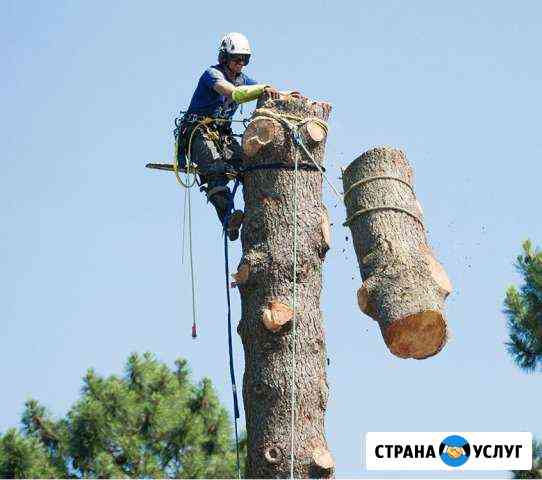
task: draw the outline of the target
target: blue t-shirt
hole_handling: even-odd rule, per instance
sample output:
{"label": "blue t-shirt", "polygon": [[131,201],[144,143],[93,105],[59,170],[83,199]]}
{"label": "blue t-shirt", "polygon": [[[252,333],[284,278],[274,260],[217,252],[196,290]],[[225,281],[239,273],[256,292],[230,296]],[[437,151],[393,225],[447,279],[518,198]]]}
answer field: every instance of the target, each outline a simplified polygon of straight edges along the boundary
{"label": "blue t-shirt", "polygon": [[245,85],[254,85],[258,83],[243,73],[239,74],[234,82],[230,81],[226,76],[222,65],[216,65],[207,68],[200,78],[196,89],[192,97],[187,113],[193,113],[201,115],[231,119],[238,107],[238,104],[229,98],[218,93],[213,88],[218,81],[226,81],[236,86]]}

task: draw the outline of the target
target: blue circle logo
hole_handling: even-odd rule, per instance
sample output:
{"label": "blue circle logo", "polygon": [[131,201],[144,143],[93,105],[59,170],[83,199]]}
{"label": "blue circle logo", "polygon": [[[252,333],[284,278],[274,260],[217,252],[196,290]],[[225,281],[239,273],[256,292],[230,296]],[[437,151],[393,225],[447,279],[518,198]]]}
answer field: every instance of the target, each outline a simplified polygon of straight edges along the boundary
{"label": "blue circle logo", "polygon": [[471,449],[470,445],[466,439],[458,435],[453,435],[445,438],[441,443],[439,447],[439,453],[440,457],[445,464],[452,467],[458,467],[464,465],[470,457]]}

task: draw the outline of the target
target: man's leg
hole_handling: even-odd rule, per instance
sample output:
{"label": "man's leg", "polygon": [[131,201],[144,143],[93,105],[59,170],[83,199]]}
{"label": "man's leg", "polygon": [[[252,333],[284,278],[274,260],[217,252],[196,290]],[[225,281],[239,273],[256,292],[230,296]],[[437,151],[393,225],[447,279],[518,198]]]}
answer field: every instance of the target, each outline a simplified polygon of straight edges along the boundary
{"label": "man's leg", "polygon": [[[231,136],[226,136],[225,156],[225,161],[232,167],[233,171],[238,171],[243,164],[244,153],[242,148],[235,137]],[[240,210],[235,210],[232,214],[228,226],[229,226],[228,233],[230,240],[237,240],[241,226],[244,218],[244,213]]]}
{"label": "man's leg", "polygon": [[227,140],[226,155],[226,160],[236,171],[243,165],[244,153],[242,146],[239,143],[236,138],[232,136],[228,136],[226,142]]}
{"label": "man's leg", "polygon": [[227,185],[228,181],[224,174],[219,173],[224,164],[220,154],[213,141],[206,139],[200,131],[194,134],[191,147],[191,158],[198,166],[201,178],[207,183],[206,193],[208,201],[215,207],[219,218],[222,224],[227,212],[230,201],[231,193]]}
{"label": "man's leg", "polygon": [[[191,148],[193,161],[197,163],[201,176],[207,184],[206,192],[208,201],[214,206],[216,210],[221,223],[224,224],[225,217],[229,212],[232,195],[230,190],[227,186],[229,180],[225,174],[225,163],[216,146],[213,141],[205,139],[201,132],[196,132],[193,139]],[[237,240],[239,231],[242,220],[242,212],[234,212],[231,217],[228,224],[228,235],[231,240]]]}

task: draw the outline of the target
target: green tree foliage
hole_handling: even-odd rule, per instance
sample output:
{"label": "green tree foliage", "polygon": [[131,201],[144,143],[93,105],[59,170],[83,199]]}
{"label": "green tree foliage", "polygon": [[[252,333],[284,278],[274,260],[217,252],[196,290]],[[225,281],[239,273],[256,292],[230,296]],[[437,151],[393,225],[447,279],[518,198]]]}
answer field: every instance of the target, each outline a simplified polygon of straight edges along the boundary
{"label": "green tree foliage", "polygon": [[14,429],[10,429],[4,435],[0,437],[0,478],[45,478],[66,477],[68,473],[63,469],[57,469],[51,461],[46,448],[38,439],[22,435]]}
{"label": "green tree foliage", "polygon": [[[26,401],[21,432],[11,429],[0,437],[0,478],[84,477],[107,478],[236,478],[236,454],[232,434],[232,427],[226,410],[220,404],[210,380],[205,379],[197,385],[191,384],[186,360],[177,360],[174,372],[156,360],[152,354],[134,355],[129,356],[123,377],[113,376],[106,378],[99,376],[91,368],[84,377],[81,397],[71,408],[64,418],[56,420],[35,400]],[[245,457],[242,450],[241,459]]]}
{"label": "green tree foliage", "polygon": [[523,282],[519,290],[514,286],[509,287],[506,294],[504,311],[507,317],[509,332],[509,340],[506,344],[508,351],[518,366],[524,371],[531,372],[542,366],[542,252],[538,249],[534,250],[531,242],[527,240],[523,245],[523,253],[517,257],[516,267],[523,277]]}
{"label": "green tree foliage", "polygon": [[[531,242],[528,240],[523,243],[523,253],[517,257],[516,267],[523,278],[523,283],[518,290],[515,286],[510,286],[506,292],[505,309],[509,331],[509,340],[506,344],[509,353],[518,367],[526,372],[534,372],[538,367],[542,367],[542,252],[538,249],[534,249]],[[517,479],[542,478],[542,443],[533,439],[533,465],[530,471],[512,471],[512,477]]]}
{"label": "green tree foliage", "polygon": [[531,470],[524,470],[512,471],[512,478],[519,479],[538,479],[542,478],[542,443],[535,440],[533,440],[533,465]]}

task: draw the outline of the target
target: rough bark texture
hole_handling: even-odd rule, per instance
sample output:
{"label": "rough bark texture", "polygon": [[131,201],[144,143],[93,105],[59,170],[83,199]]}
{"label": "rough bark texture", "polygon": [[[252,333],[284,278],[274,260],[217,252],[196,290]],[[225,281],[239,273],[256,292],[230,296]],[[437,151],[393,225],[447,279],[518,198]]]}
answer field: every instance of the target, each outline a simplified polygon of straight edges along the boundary
{"label": "rough bark texture", "polygon": [[[428,244],[423,223],[423,213],[411,187],[413,179],[412,171],[403,152],[389,147],[377,147],[365,153],[351,163],[343,172],[347,223],[350,228],[363,282],[357,294],[360,309],[379,323],[385,342],[392,353],[399,357],[421,359],[435,355],[444,347],[447,337],[447,324],[443,313],[444,301],[452,289],[449,279]],[[396,177],[374,179],[374,177]]]}
{"label": "rough bark texture", "polygon": [[[257,170],[246,173],[244,183],[245,217],[241,236],[243,253],[235,280],[241,294],[242,316],[238,328],[245,350],[245,367],[243,393],[248,440],[247,476],[253,478],[284,478],[290,476],[292,347],[293,236],[294,172],[290,170]],[[298,478],[333,477],[334,465],[324,434],[324,417],[328,396],[328,386],[326,378],[326,354],[320,302],[322,263],[329,246],[329,228],[327,213],[322,201],[322,178],[319,172],[300,170],[298,174],[298,246],[296,336],[294,451],[294,475]],[[245,163],[250,165],[280,162],[293,165],[295,154],[302,163],[310,162],[293,143],[289,134],[277,120],[257,116],[244,133],[243,146],[247,156]],[[323,103],[291,98],[260,102],[260,106],[275,112],[327,120],[329,109]],[[317,162],[323,164],[325,138],[318,140],[320,133],[313,126],[311,132],[304,126],[301,135]]]}

